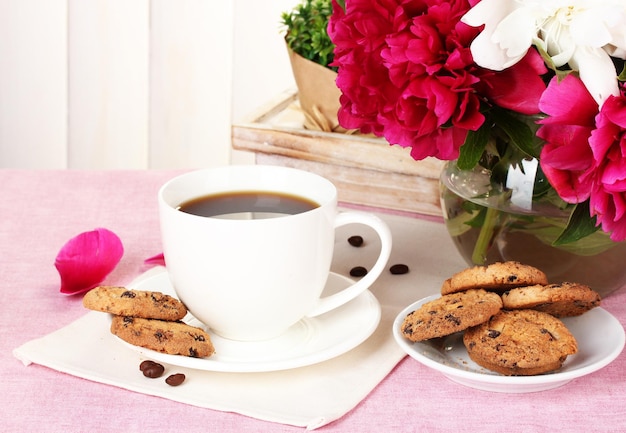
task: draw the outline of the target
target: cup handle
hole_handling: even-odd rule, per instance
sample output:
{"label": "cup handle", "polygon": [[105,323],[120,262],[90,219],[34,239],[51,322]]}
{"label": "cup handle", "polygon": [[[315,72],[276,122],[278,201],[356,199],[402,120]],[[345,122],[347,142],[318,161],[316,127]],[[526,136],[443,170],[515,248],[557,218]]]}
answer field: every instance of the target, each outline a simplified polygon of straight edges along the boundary
{"label": "cup handle", "polygon": [[381,219],[375,215],[363,212],[351,211],[339,213],[335,220],[335,229],[341,226],[353,223],[363,224],[369,226],[375,230],[379,237],[381,242],[381,250],[378,259],[372,268],[363,278],[341,291],[329,296],[320,299],[312,311],[307,314],[308,317],[314,317],[323,314],[340,306],[350,301],[355,298],[371,286],[383,271],[391,254],[392,240],[391,232],[387,224]]}

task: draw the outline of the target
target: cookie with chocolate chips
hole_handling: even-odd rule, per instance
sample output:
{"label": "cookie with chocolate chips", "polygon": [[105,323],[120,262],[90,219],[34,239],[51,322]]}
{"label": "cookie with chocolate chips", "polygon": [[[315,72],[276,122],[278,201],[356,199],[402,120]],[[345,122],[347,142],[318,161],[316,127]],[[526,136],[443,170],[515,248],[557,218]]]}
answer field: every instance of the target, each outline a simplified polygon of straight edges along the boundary
{"label": "cookie with chocolate chips", "polygon": [[470,358],[480,366],[504,375],[519,375],[523,376],[540,374],[558,370],[568,356],[577,353],[577,343],[575,338],[559,319],[549,314],[534,310],[515,310],[509,311],[503,310],[486,322],[465,331],[463,341]]}
{"label": "cookie with chocolate chips", "polygon": [[128,343],[163,353],[200,358],[212,355],[214,350],[209,334],[200,328],[194,327],[181,322],[175,322],[126,316],[113,316],[110,329],[112,333]]}
{"label": "cookie with chocolate chips", "polygon": [[465,269],[455,274],[451,277],[444,281],[440,291],[442,295],[480,288],[491,291],[502,292],[516,287],[540,284],[548,284],[547,276],[544,272],[532,266],[513,261],[499,262],[488,265],[480,265]]}
{"label": "cookie with chocolate chips", "polygon": [[486,321],[501,310],[502,306],[501,297],[495,293],[488,292],[482,289],[474,289],[456,293],[448,294],[424,304],[418,309],[408,314],[401,325],[401,332],[408,339],[415,342],[448,335],[477,325]]}
{"label": "cookie with chocolate chips", "polygon": [[567,282],[557,284],[541,285],[536,285],[512,289],[502,294],[503,306],[507,309],[532,309],[545,312],[557,317],[567,317],[580,315],[600,305],[601,300],[600,295],[589,287],[583,284]]}
{"label": "cookie with chocolate chips", "polygon": [[187,314],[187,310],[184,304],[175,298],[159,292],[151,291],[130,290],[124,287],[106,286],[99,286],[86,293],[83,299],[83,305],[87,308],[92,310],[110,313],[115,315],[157,319],[176,321],[180,320]]}

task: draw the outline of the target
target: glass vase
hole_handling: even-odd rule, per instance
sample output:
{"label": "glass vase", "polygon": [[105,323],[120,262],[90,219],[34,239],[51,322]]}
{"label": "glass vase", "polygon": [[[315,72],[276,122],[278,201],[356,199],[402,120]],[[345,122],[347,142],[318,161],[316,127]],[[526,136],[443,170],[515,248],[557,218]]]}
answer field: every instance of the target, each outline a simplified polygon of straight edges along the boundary
{"label": "glass vase", "polygon": [[537,267],[546,273],[551,284],[567,281],[586,284],[604,296],[626,285],[626,242],[612,242],[607,234],[600,230],[578,241],[558,246],[553,245],[568,221],[570,212],[555,200],[534,200],[533,192],[538,186],[538,179],[534,178],[538,170],[538,160],[528,159],[521,163],[508,166],[499,177],[503,181],[494,183],[494,177],[490,171],[479,166],[472,170],[460,170],[454,161],[449,162],[443,169],[440,180],[440,195],[443,214],[447,229],[459,252],[470,266],[512,260]]}

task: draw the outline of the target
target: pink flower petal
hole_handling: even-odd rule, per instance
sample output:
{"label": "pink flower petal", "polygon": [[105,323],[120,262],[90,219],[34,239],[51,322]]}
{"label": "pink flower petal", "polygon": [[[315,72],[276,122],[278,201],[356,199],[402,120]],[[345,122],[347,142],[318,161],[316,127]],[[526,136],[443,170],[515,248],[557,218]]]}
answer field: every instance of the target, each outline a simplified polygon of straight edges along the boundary
{"label": "pink flower petal", "polygon": [[593,99],[580,79],[573,74],[569,74],[563,79],[559,81],[556,76],[552,78],[547,88],[541,97],[539,103],[539,109],[550,116],[540,122],[545,124],[560,123],[593,127],[596,125],[594,119],[598,111],[598,105]]}
{"label": "pink flower petal", "polygon": [[161,266],[165,266],[165,261],[163,252],[154,256],[148,258],[144,260],[144,264],[149,265]]}
{"label": "pink flower petal", "polygon": [[[531,115],[539,112],[539,101],[546,87],[541,76],[546,72],[546,68],[539,54],[534,50],[530,50],[522,60],[511,67],[500,72],[483,71],[482,79],[484,87],[483,91],[496,105],[522,113]],[[511,86],[511,83],[521,83],[525,86]]]}
{"label": "pink flower petal", "polygon": [[67,294],[76,294],[85,292],[97,286],[116,267],[124,253],[123,246],[118,236],[105,228],[99,228],[92,231],[82,233],[71,239],[61,248],[55,260],[55,265],[61,277],[61,285],[60,292]]}

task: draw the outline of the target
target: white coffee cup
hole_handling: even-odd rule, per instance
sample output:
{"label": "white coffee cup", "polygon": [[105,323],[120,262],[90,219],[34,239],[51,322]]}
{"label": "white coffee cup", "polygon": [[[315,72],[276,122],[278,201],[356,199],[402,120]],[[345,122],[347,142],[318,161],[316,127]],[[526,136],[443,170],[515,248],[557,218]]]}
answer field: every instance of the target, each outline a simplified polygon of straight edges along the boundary
{"label": "white coffee cup", "polygon": [[[337,212],[337,189],[330,181],[313,173],[279,166],[241,165],[198,170],[175,177],[162,186],[158,194],[159,210],[164,256],[169,277],[177,295],[195,317],[221,337],[237,340],[262,340],[277,337],[306,316],[315,317],[345,304],[366,290],[383,271],[390,255],[392,241],[390,231],[385,222],[373,214],[353,211]],[[267,192],[297,196],[318,203],[318,207],[300,213],[272,218],[236,220],[190,214],[178,209],[181,204],[200,197],[226,193],[254,191]],[[381,249],[379,257],[367,275],[338,293],[320,298],[330,271],[336,228],[351,223],[359,223],[372,227],[380,237]]]}

